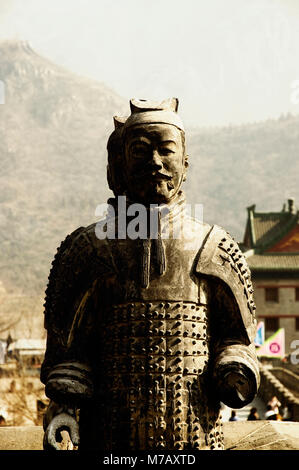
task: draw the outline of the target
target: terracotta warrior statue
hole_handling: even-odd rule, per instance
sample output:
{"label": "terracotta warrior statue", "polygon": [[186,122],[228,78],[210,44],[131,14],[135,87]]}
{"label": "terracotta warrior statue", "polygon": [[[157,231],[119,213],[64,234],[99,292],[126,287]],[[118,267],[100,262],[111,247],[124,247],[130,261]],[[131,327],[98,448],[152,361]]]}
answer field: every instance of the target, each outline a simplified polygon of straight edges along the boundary
{"label": "terracotta warrior statue", "polygon": [[87,227],[78,228],[62,242],[52,264],[45,300],[45,327],[47,331],[47,346],[40,376],[50,403],[44,419],[44,449],[59,449],[60,431],[67,430],[74,445],[81,450],[114,451],[213,449],[224,449],[220,409],[222,403],[232,408],[240,408],[251,402],[256,395],[259,384],[258,364],[253,343],[256,325],[253,291],[249,269],[237,244],[225,230],[216,225],[211,226],[189,216],[182,187],[188,166],[183,123],[177,113],[178,99],[171,99],[158,103],[131,99],[131,115],[125,119],[115,118],[115,129],[108,141],[108,181],[115,197],[110,199],[107,217]]}

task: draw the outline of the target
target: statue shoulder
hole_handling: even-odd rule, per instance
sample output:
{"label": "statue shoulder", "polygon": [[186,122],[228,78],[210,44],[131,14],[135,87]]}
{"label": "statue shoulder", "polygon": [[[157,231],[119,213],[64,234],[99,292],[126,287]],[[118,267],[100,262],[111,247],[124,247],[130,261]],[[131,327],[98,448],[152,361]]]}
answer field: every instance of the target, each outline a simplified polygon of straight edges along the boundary
{"label": "statue shoulder", "polygon": [[96,278],[112,270],[109,255],[105,246],[105,240],[97,240],[94,231],[95,223],[87,227],[80,227],[66,237],[59,246],[53,260],[48,278],[48,283],[45,294],[45,319],[47,324],[52,315],[65,315],[75,298],[79,297],[82,290],[88,288]]}
{"label": "statue shoulder", "polygon": [[211,276],[224,282],[230,289],[238,304],[242,318],[250,339],[255,335],[256,320],[255,319],[255,305],[253,297],[253,288],[251,278],[251,274],[245,257],[234,238],[224,229],[214,224],[209,230],[198,253],[195,265],[195,273],[201,275]]}
{"label": "statue shoulder", "polygon": [[54,263],[63,257],[65,262],[68,258],[69,263],[76,263],[74,264],[82,263],[84,264],[91,261],[90,258],[94,256],[100,256],[104,254],[106,245],[105,240],[98,240],[95,233],[96,223],[90,225],[85,227],[79,227],[65,238],[57,249],[56,255],[54,257]]}

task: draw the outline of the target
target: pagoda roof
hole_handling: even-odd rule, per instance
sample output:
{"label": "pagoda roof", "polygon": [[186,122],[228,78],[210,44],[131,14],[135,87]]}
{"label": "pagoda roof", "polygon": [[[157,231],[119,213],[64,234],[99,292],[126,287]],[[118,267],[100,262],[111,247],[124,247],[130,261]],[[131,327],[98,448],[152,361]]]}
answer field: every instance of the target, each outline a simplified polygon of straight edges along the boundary
{"label": "pagoda roof", "polygon": [[248,264],[252,272],[265,271],[271,271],[275,272],[282,271],[299,272],[299,212],[295,208],[293,199],[288,199],[288,210],[285,205],[282,210],[278,212],[256,212],[254,204],[247,208],[248,216],[244,239],[241,245],[248,262]]}
{"label": "pagoda roof", "polygon": [[250,269],[255,271],[260,270],[271,270],[280,271],[284,270],[291,271],[299,271],[299,253],[291,254],[293,253],[283,254],[276,254],[268,253],[247,255],[245,252]]}

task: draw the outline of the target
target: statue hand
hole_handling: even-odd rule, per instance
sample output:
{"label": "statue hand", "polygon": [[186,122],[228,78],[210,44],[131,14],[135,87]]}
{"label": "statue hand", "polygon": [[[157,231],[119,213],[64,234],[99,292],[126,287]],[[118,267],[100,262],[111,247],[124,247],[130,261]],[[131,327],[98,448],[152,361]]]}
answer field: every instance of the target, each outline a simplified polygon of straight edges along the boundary
{"label": "statue hand", "polygon": [[220,397],[220,399],[223,403],[232,408],[241,408],[252,401],[256,392],[256,384],[253,375],[250,370],[241,364],[231,364],[224,367],[218,377],[218,390]]}
{"label": "statue hand", "polygon": [[62,440],[61,431],[68,431],[71,441],[74,446],[78,446],[79,442],[79,426],[75,418],[75,411],[66,407],[60,407],[58,414],[57,414],[49,420],[49,417],[45,416],[44,425],[45,432],[43,445],[45,450],[62,450],[59,444]]}

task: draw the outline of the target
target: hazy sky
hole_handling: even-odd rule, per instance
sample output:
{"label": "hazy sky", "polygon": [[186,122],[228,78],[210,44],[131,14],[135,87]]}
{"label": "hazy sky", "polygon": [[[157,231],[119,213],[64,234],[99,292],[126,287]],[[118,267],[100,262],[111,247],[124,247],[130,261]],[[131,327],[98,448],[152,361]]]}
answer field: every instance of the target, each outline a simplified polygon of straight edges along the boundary
{"label": "hazy sky", "polygon": [[105,83],[125,98],[165,98],[173,96],[179,97],[181,114],[187,125],[223,125],[261,120],[288,112],[299,113],[299,105],[291,102],[292,83],[299,79],[299,0],[0,0],[0,39],[12,38],[29,41],[34,49],[41,54],[77,73],[94,78]]}

